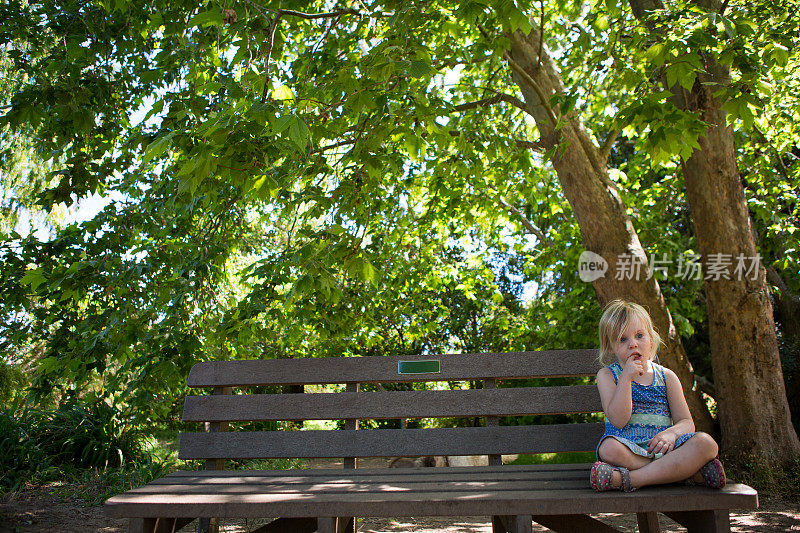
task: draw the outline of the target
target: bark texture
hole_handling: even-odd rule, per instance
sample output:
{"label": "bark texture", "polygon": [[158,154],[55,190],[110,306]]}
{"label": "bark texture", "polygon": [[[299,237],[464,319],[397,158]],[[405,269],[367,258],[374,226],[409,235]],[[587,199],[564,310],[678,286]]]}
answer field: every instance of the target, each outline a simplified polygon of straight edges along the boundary
{"label": "bark texture", "polygon": [[800,370],[798,366],[800,362],[800,296],[792,292],[774,268],[770,266],[767,270],[767,281],[779,289],[779,294],[773,296],[774,315],[776,322],[780,324],[780,330],[783,336],[783,349],[789,352],[790,364],[784,364],[784,380],[787,391],[787,400],[793,421],[800,419]]}
{"label": "bark texture", "polygon": [[[592,282],[601,306],[615,298],[623,298],[637,302],[649,310],[655,326],[666,343],[659,353],[661,362],[676,372],[683,386],[685,395],[698,429],[709,432],[713,431],[713,421],[696,383],[693,371],[655,278],[646,279],[648,260],[616,187],[609,178],[605,162],[596,146],[578,118],[571,115],[560,130],[556,130],[548,103],[552,95],[564,92],[563,84],[546,47],[541,47],[541,61],[539,57],[539,31],[535,29],[528,35],[518,31],[510,35],[511,43],[509,56],[514,81],[520,88],[529,111],[534,118],[545,150],[558,146],[563,137],[568,144],[565,150],[558,150],[551,159],[565,195],[570,203],[580,228],[583,242],[586,249],[602,256],[610,265],[605,276]],[[618,257],[624,254],[634,256],[641,264],[641,274],[633,279],[616,279]]]}
{"label": "bark texture", "polygon": [[[734,276],[730,279],[706,280],[705,289],[707,299],[712,360],[722,434],[722,448],[728,455],[739,456],[753,455],[765,463],[774,459],[788,464],[796,454],[800,454],[800,443],[792,426],[782,372],[772,306],[764,267],[760,266],[756,276]],[[755,257],[757,253],[742,185],[736,164],[732,128],[728,125],[720,102],[715,100],[699,78],[685,102],[686,110],[699,111],[701,120],[711,124],[699,141],[701,147],[684,163],[684,178],[699,248],[705,263],[712,254],[731,254],[732,259],[741,254],[746,257]],[[727,76],[724,69],[715,65],[707,65],[708,70],[721,80]]]}
{"label": "bark texture", "polygon": [[[722,438],[722,450],[727,457],[737,460],[754,460],[763,464],[778,463],[789,465],[800,452],[800,443],[791,422],[779,353],[771,299],[762,264],[754,275],[740,276],[731,273],[730,279],[706,279],[704,285],[707,300],[711,353]],[[678,87],[671,88],[674,103],[681,109],[697,113],[709,126],[698,140],[700,147],[683,165],[684,178],[699,250],[703,258],[704,270],[713,254],[724,254],[736,264],[736,256],[755,257],[757,252],[742,182],[736,163],[733,130],[726,122],[726,114],[721,108],[722,102],[712,96],[721,84],[729,83],[728,67],[717,64],[709,54],[704,59],[704,71],[700,72],[691,92]],[[635,16],[653,7],[654,0],[631,0]],[[701,0],[697,3],[706,10],[719,11],[721,4],[715,0]]]}

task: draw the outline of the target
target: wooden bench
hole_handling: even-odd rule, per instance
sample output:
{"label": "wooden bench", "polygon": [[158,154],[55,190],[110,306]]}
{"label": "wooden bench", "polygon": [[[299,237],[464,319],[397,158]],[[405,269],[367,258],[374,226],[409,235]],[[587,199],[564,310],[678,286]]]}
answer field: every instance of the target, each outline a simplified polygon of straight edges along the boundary
{"label": "wooden bench", "polygon": [[[189,374],[190,387],[213,388],[213,394],[185,398],[184,422],[207,422],[211,431],[181,434],[179,458],[205,460],[206,470],[180,471],[110,499],[104,505],[109,516],[131,518],[131,531],[174,531],[200,516],[200,531],[214,531],[217,519],[282,517],[256,530],[260,533],[283,531],[353,532],[357,523],[352,517],[492,516],[493,531],[530,532],[534,521],[556,531],[617,531],[588,514],[599,513],[636,513],[640,531],[658,531],[657,511],[696,531],[729,531],[729,509],[758,507],[756,491],[745,485],[729,484],[722,490],[676,485],[648,488],[628,494],[617,492],[598,493],[589,488],[590,464],[538,465],[501,465],[501,454],[593,451],[604,429],[601,422],[510,426],[499,425],[500,416],[601,412],[600,398],[594,385],[526,386],[520,379],[595,375],[595,349],[435,356],[260,360],[198,363]],[[488,467],[357,469],[358,457],[416,457],[426,456],[489,455]],[[260,458],[343,458],[344,469],[225,470],[225,460]],[[438,418],[446,417],[482,417],[481,427],[406,429],[359,429],[359,420]],[[344,430],[226,431],[229,422],[344,420]],[[369,384],[480,381],[482,389],[389,391]],[[342,392],[291,394],[232,394],[239,388],[270,387],[277,390],[322,384],[344,384]]]}

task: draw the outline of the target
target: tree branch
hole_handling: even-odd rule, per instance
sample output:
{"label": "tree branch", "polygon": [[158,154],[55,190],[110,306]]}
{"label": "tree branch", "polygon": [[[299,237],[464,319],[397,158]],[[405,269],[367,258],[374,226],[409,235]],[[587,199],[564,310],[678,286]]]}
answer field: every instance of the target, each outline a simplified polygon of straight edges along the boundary
{"label": "tree branch", "polygon": [[497,194],[498,203],[505,208],[509,210],[512,214],[516,216],[529,233],[533,234],[538,238],[541,243],[549,245],[551,244],[549,240],[540,229],[535,226],[519,209],[509,203],[497,189],[488,183],[486,187]]}
{"label": "tree branch", "polygon": [[517,98],[511,95],[501,93],[495,96],[477,101],[461,104],[453,108],[457,111],[463,111],[491,105],[501,102],[505,102],[526,112],[527,112],[527,108],[523,102]]}
{"label": "tree branch", "polygon": [[261,102],[265,102],[270,83],[269,72],[269,66],[272,49],[273,49],[275,32],[281,15],[277,14],[271,21],[268,28],[269,40],[265,56],[264,76],[265,78],[263,92],[262,90]]}
{"label": "tree branch", "polygon": [[279,15],[286,15],[311,20],[323,18],[332,18],[341,16],[347,14],[361,15],[359,11],[352,8],[348,8],[346,9],[341,9],[326,13],[316,13],[314,14],[301,12],[293,10],[282,9],[276,10]]}
{"label": "tree branch", "polygon": [[616,129],[611,132],[599,150],[600,154],[600,158],[603,163],[607,162],[611,150],[615,142],[622,130],[620,129]]}
{"label": "tree branch", "polygon": [[[514,70],[533,88],[537,95],[550,120],[555,128],[558,124],[558,120],[553,112],[552,108],[548,105],[548,100],[545,96],[541,88],[538,84],[524,69],[524,68],[511,58],[510,52],[506,51],[503,56],[507,61],[510,67]],[[487,41],[491,40],[487,31],[478,23],[478,29]]]}
{"label": "tree branch", "polygon": [[432,62],[432,66],[436,69],[445,68],[452,68],[458,65],[472,65],[481,63],[489,60],[493,58],[493,54],[488,54],[482,57],[468,61],[456,61],[440,62],[440,60],[436,60]]}
{"label": "tree branch", "polygon": [[269,18],[265,12],[271,12],[275,15],[270,19],[270,23],[267,31],[269,36],[269,40],[266,53],[264,72],[265,78],[264,88],[262,92],[261,101],[265,102],[269,86],[269,65],[271,53],[274,45],[274,36],[279,21],[282,16],[292,16],[309,20],[325,18],[337,18],[347,14],[353,14],[358,15],[361,13],[353,8],[341,9],[326,13],[306,13],[293,10],[283,9],[276,10],[261,6],[251,1],[246,2],[256,9],[264,17]]}
{"label": "tree branch", "polygon": [[545,110],[553,126],[556,127],[559,122],[552,109],[548,104],[548,100],[544,94],[541,88],[533,78],[525,71],[523,67],[513,60],[508,52],[504,52],[504,56],[513,70],[517,72],[533,89],[536,93],[542,106]]}
{"label": "tree branch", "polygon": [[537,64],[537,69],[541,67],[541,60],[543,49],[544,30],[545,18],[545,11],[544,0],[540,0],[541,8],[541,13],[539,31],[539,44]]}
{"label": "tree branch", "polygon": [[549,245],[551,244],[542,231],[535,226],[520,210],[506,201],[501,194],[498,198],[499,204],[515,214],[528,232],[534,234],[539,239],[541,243]]}
{"label": "tree branch", "polygon": [[247,3],[252,6],[264,16],[266,16],[265,12],[269,12],[273,13],[278,17],[285,15],[288,16],[292,16],[308,20],[311,20],[325,18],[332,18],[348,14],[360,15],[359,11],[352,8],[340,9],[331,12],[323,13],[307,13],[293,10],[283,9],[274,9],[259,5],[252,1],[248,0]]}
{"label": "tree branch", "polygon": [[351,140],[342,141],[322,147],[316,149],[311,152],[313,153],[319,153],[335,148],[355,144],[357,141],[354,139],[349,139]]}
{"label": "tree branch", "polygon": [[[547,147],[542,144],[538,142],[521,140],[519,139],[509,139],[509,141],[513,142],[516,146],[521,148],[530,149],[539,153],[542,153],[546,151]],[[454,130],[450,130],[449,133],[452,137],[458,137],[462,135],[461,131]],[[427,134],[423,134],[423,138],[428,136]]]}
{"label": "tree branch", "polygon": [[[509,141],[513,142],[517,147],[532,150],[538,153],[543,153],[547,148],[540,143],[533,141],[529,141],[518,139],[509,139]],[[312,150],[311,153],[321,153],[334,148],[356,144],[359,139],[348,139]],[[453,137],[459,137],[463,132],[452,130],[448,133]],[[423,134],[421,137],[426,138],[428,134]]]}

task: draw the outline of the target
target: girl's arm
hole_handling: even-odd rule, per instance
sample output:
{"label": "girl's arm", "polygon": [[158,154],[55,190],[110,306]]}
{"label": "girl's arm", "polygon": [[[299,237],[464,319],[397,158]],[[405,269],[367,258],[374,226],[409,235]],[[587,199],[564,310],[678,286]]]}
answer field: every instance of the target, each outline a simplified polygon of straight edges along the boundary
{"label": "girl's arm", "polygon": [[658,434],[649,441],[648,451],[659,453],[667,453],[673,449],[676,441],[682,434],[695,432],[695,426],[687,403],[685,399],[680,381],[676,375],[672,370],[664,368],[667,392],[667,397],[673,422],[672,426]]}
{"label": "girl's arm", "polygon": [[597,384],[604,412],[608,421],[616,427],[622,429],[628,422],[632,413],[632,392],[631,383],[632,379],[626,379],[625,373],[620,375],[618,384],[614,382],[613,375],[609,369],[603,368],[597,373]]}

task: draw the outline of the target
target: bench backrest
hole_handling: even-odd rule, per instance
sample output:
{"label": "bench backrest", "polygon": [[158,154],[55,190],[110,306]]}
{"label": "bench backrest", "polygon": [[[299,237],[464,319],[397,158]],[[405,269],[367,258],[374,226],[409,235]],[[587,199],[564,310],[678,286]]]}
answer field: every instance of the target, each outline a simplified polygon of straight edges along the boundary
{"label": "bench backrest", "polygon": [[[223,459],[280,458],[345,458],[345,466],[354,466],[354,458],[441,455],[490,455],[490,464],[500,464],[500,454],[593,451],[603,431],[602,423],[588,423],[522,426],[500,426],[498,417],[571,413],[590,413],[603,411],[595,385],[497,387],[498,380],[509,385],[509,380],[596,375],[596,350],[575,350],[423,356],[322,358],[205,362],[194,365],[187,380],[190,387],[213,388],[213,395],[187,396],[183,416],[184,422],[210,422],[210,432],[189,432],[181,434],[180,458],[212,460],[208,468],[222,468]],[[404,419],[444,417],[484,417],[485,427],[359,430],[358,419]],[[229,421],[345,420],[345,430],[273,431],[225,431]],[[482,381],[482,389],[462,390],[360,391],[361,383],[453,382],[458,381]],[[344,392],[292,394],[234,394],[236,387],[299,386],[321,384],[345,384]]]}

